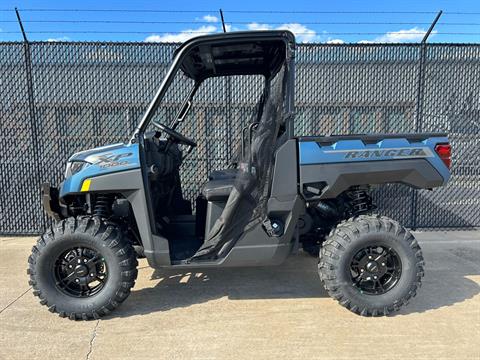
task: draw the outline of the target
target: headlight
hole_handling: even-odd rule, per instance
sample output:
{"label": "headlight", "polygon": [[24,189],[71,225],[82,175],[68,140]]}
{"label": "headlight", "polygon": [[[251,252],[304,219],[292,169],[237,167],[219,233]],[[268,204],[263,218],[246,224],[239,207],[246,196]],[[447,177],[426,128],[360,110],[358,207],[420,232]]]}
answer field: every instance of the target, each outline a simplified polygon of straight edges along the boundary
{"label": "headlight", "polygon": [[82,161],[75,161],[71,162],[68,162],[67,165],[65,173],[65,178],[67,178],[74,175],[79,172],[85,168],[90,165],[90,163]]}

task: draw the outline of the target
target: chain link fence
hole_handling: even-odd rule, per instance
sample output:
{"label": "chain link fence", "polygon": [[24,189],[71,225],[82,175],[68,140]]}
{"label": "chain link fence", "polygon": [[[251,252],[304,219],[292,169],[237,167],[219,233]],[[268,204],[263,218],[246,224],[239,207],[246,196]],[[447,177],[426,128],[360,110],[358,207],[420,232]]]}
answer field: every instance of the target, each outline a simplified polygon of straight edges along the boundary
{"label": "chain link fence", "polygon": [[[297,135],[365,133],[448,132],[453,148],[452,178],[447,186],[432,191],[411,189],[405,186],[392,184],[374,189],[374,197],[380,212],[414,228],[472,228],[480,225],[480,45],[433,44],[429,45],[331,45],[312,44],[299,46],[296,56],[296,110],[295,131]],[[160,84],[177,45],[133,43],[0,43],[0,197],[0,234],[35,234],[40,232],[47,221],[40,204],[39,184],[46,181],[56,184],[61,183],[67,158],[74,152],[128,139]],[[186,198],[193,200],[210,171],[224,167],[229,163],[239,144],[241,128],[251,119],[262,88],[260,77],[231,77],[206,80],[197,94],[192,110],[180,129],[184,134],[197,140],[199,147],[185,162],[181,173]],[[186,79],[179,76],[156,116],[169,121],[190,88]]]}

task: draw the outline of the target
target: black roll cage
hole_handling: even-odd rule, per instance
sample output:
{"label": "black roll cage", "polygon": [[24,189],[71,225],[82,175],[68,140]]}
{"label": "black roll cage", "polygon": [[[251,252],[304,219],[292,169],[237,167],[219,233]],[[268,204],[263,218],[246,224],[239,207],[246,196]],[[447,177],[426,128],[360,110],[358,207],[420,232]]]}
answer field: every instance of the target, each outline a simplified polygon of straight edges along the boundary
{"label": "black roll cage", "polygon": [[[293,137],[294,83],[294,63],[295,37],[290,31],[282,30],[276,30],[272,31],[263,31],[237,32],[200,36],[188,40],[177,49],[172,63],[165,77],[137,127],[130,141],[133,143],[141,140],[156,111],[161,103],[167,90],[171,84],[176,74],[182,67],[184,61],[192,49],[201,46],[211,46],[217,44],[227,44],[235,45],[236,43],[255,42],[280,41],[284,42],[286,51],[284,61],[289,70],[287,82],[285,102],[285,119],[288,138]],[[229,71],[228,73],[212,74],[195,79],[195,84],[189,95],[182,105],[180,113],[190,100],[191,103],[192,98],[202,82],[207,78],[216,76],[265,74],[252,67],[243,69],[237,72],[233,71]]]}

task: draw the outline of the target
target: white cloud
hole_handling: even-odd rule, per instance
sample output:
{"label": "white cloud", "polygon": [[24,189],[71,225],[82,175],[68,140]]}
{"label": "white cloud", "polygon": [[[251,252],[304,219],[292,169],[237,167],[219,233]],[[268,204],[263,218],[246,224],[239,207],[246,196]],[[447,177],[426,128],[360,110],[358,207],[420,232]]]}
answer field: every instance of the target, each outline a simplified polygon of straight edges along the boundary
{"label": "white cloud", "polygon": [[48,38],[47,41],[50,42],[59,42],[68,41],[72,40],[68,37],[66,36],[62,36],[64,37],[52,38]]}
{"label": "white cloud", "polygon": [[330,39],[325,42],[328,44],[343,44],[345,43],[344,40],[340,39]]}
{"label": "white cloud", "polygon": [[[413,42],[417,42],[422,40],[426,32],[426,30],[422,28],[414,27],[414,28],[403,30],[389,32],[372,40],[362,40],[357,43],[363,44],[374,43],[394,43]],[[433,35],[437,32],[433,30],[432,35]]]}
{"label": "white cloud", "polygon": [[270,30],[273,28],[269,25],[267,24],[263,24],[254,22],[252,23],[247,24],[247,29],[250,30],[254,31],[257,30]]}
{"label": "white cloud", "polygon": [[[320,36],[313,30],[299,23],[286,23],[276,27],[274,27],[268,24],[253,22],[246,25],[246,30],[271,30],[275,29],[280,30],[289,30],[295,34],[298,43],[304,43],[320,41]],[[183,42],[193,37],[205,34],[213,33],[219,31],[217,27],[213,25],[206,25],[195,29],[186,29],[177,34],[172,33],[158,34],[153,34],[145,38],[144,42]],[[233,27],[229,24],[225,24],[227,32],[244,30],[236,27]],[[206,15],[201,18],[207,21],[218,21],[217,17],[210,15]],[[340,39],[329,39],[335,43],[339,43],[344,42]],[[222,30],[220,26],[220,31]]]}
{"label": "white cloud", "polygon": [[[303,25],[298,23],[286,23],[274,28],[280,30],[289,30],[295,34],[297,42],[303,43],[312,42],[320,39],[317,34],[314,30],[310,29]],[[269,30],[274,29],[271,25],[253,22],[246,25],[248,30]]]}
{"label": "white cloud", "polygon": [[144,42],[159,42],[174,43],[183,42],[193,37],[207,34],[216,32],[217,28],[211,24],[206,26],[202,26],[196,29],[186,29],[177,34],[171,33],[166,33],[161,35],[153,34],[145,38]]}
{"label": "white cloud", "polygon": [[[239,28],[231,25],[232,24],[225,24],[226,32],[230,32],[241,31],[243,30]],[[223,27],[221,30],[223,31]]]}
{"label": "white cloud", "polygon": [[203,16],[202,19],[203,20],[207,22],[218,22],[218,17],[208,14],[208,15]]}
{"label": "white cloud", "polygon": [[277,29],[284,29],[292,31],[295,34],[297,42],[303,43],[307,43],[316,41],[320,40],[316,32],[299,23],[287,23],[289,24],[284,24],[278,27]]}

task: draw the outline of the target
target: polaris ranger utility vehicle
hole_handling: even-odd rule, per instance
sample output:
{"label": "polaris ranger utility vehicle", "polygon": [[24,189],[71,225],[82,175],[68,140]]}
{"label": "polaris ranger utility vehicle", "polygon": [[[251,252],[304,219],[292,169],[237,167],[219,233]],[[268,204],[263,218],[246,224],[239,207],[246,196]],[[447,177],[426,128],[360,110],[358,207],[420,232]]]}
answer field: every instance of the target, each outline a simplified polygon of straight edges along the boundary
{"label": "polaris ranger utility vehicle", "polygon": [[[28,260],[30,282],[41,303],[61,316],[76,320],[98,318],[111,312],[127,298],[136,279],[137,256],[145,256],[150,266],[157,268],[220,267],[274,265],[280,264],[300,247],[319,257],[318,271],[328,293],[343,306],[356,313],[366,316],[385,315],[403,306],[415,295],[424,272],[422,251],[411,233],[394,220],[372,213],[374,206],[368,191],[369,184],[401,183],[417,188],[429,189],[443,185],[449,180],[450,148],[446,134],[359,135],[295,137],[293,133],[295,37],[289,31],[258,31],[209,35],[191,39],[179,47],[164,80],[145,114],[128,143],[111,145],[76,153],[68,160],[64,180],[58,188],[42,184],[43,206],[54,222],[39,239]],[[207,78],[231,76],[262,76],[264,89],[258,102],[255,115],[243,132],[237,157],[229,168],[216,170],[210,173],[197,197],[193,215],[191,203],[183,198],[179,170],[183,161],[196,147],[196,141],[181,134],[181,124],[195,99],[195,93]],[[165,94],[176,74],[183,74],[194,84],[176,117],[159,120],[155,113],[165,101]]]}

